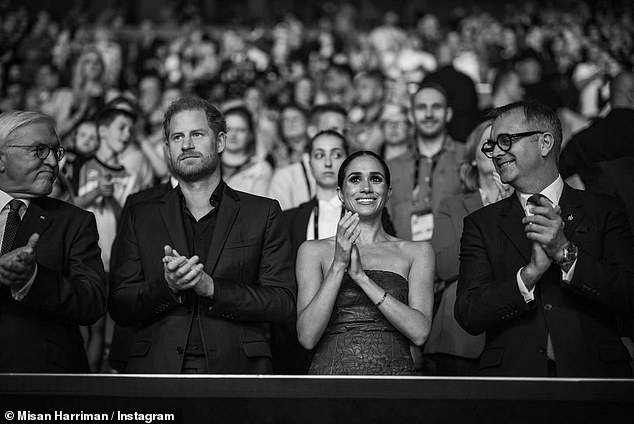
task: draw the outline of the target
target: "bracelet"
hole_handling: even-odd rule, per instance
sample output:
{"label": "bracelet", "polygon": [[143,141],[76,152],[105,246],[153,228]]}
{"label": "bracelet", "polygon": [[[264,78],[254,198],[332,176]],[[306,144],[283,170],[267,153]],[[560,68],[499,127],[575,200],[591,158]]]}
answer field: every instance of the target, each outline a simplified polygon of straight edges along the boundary
{"label": "bracelet", "polygon": [[382,297],[379,301],[375,303],[375,306],[378,307],[385,301],[388,295],[388,293],[389,292],[385,291],[383,296]]}

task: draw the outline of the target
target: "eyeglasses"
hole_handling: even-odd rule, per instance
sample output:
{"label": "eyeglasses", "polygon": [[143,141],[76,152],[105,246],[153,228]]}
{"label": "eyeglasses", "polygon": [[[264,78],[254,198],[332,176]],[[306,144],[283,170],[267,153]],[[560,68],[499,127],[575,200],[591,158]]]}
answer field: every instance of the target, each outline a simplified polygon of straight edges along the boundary
{"label": "eyeglasses", "polygon": [[483,143],[481,150],[488,158],[493,158],[493,153],[496,145],[504,152],[508,152],[511,148],[514,141],[515,140],[523,138],[537,134],[542,134],[546,131],[528,131],[530,132],[525,132],[513,134],[502,134],[498,135],[497,140],[490,139]]}
{"label": "eyeglasses", "polygon": [[58,146],[51,146],[44,144],[40,144],[36,146],[9,145],[5,146],[7,147],[21,148],[35,153],[38,158],[43,161],[48,157],[51,151],[53,151],[54,156],[57,161],[59,161],[64,157],[65,151],[64,147]]}

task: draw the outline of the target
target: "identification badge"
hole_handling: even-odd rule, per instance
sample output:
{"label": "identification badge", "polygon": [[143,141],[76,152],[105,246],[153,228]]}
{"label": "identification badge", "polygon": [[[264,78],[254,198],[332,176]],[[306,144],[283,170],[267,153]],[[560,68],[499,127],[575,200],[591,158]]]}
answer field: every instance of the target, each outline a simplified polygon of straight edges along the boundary
{"label": "identification badge", "polygon": [[432,237],[434,224],[433,215],[430,211],[426,213],[413,213],[411,216],[411,225],[412,241],[429,241]]}

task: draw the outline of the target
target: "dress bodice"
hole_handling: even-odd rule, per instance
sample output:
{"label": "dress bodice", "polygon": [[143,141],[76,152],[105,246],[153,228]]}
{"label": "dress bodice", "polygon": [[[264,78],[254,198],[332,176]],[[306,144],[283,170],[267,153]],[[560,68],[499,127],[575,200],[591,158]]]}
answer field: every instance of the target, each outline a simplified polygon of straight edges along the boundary
{"label": "dress bodice", "polygon": [[[368,331],[397,331],[358,285],[346,273],[343,279],[331,317],[326,332],[331,333],[345,332],[352,326],[358,329]],[[408,288],[408,282],[404,277],[391,271],[375,270],[367,270],[366,274],[377,284],[387,291],[389,295],[402,302],[407,304]]]}
{"label": "dress bodice", "polygon": [[[343,375],[414,375],[415,371],[410,353],[410,341],[393,326],[355,282],[346,274],[343,279],[329,322],[316,349],[315,355],[309,371],[310,374]],[[392,297],[406,304],[408,295],[408,281],[402,276],[391,271],[375,270],[366,270],[366,274],[377,284],[387,291]]]}

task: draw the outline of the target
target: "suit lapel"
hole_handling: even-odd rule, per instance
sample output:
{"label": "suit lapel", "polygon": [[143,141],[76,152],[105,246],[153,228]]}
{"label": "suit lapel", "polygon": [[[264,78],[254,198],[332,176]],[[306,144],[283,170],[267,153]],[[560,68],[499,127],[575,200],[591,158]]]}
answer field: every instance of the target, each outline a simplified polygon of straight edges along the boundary
{"label": "suit lapel", "polygon": [[54,218],[40,204],[40,199],[34,198],[36,199],[32,199],[23,218],[13,243],[12,249],[26,245],[29,238],[33,233],[37,233],[41,236],[52,222]]}
{"label": "suit lapel", "polygon": [[205,262],[205,268],[210,276],[213,273],[220,254],[227,239],[229,233],[234,223],[240,208],[237,194],[228,186],[224,185],[223,192],[221,201],[208,255]]}
{"label": "suit lapel", "polygon": [[190,253],[188,248],[182,216],[181,203],[179,197],[179,193],[178,189],[172,189],[163,196],[161,200],[162,204],[159,208],[159,212],[166,228],[169,236],[172,243],[172,247],[178,251],[182,255],[188,256]]}
{"label": "suit lapel", "polygon": [[532,243],[526,236],[523,224],[520,222],[525,215],[517,196],[514,195],[500,202],[504,202],[500,216],[500,219],[498,225],[505,234],[510,240],[522,256],[527,262],[530,261],[532,247]]}
{"label": "suit lapel", "polygon": [[573,234],[584,217],[582,205],[574,189],[565,184],[559,204],[561,208],[561,215],[564,222],[564,233],[567,239],[570,240]]}

